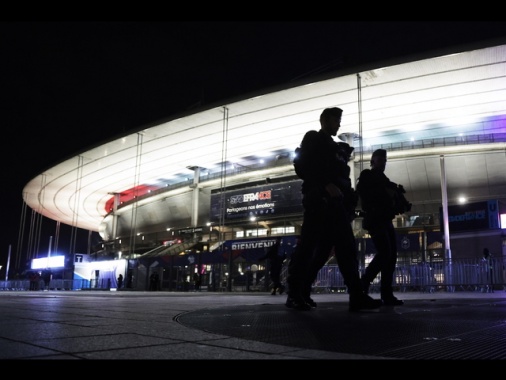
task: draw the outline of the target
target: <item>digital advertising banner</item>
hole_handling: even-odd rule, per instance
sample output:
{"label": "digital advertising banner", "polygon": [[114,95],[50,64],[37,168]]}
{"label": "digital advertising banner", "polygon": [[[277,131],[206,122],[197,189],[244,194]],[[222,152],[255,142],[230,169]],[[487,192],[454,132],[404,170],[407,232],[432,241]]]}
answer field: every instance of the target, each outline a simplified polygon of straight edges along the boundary
{"label": "digital advertising banner", "polygon": [[275,183],[258,186],[236,190],[227,190],[223,193],[217,191],[211,194],[210,222],[219,222],[222,214],[225,222],[230,221],[248,220],[253,217],[270,216],[280,216],[303,212],[302,203],[301,187],[302,181],[300,180],[288,181],[290,182]]}
{"label": "digital advertising banner", "polygon": [[[448,219],[450,232],[459,232],[476,230],[499,229],[500,227],[500,215],[499,204],[497,200],[490,200],[488,201],[458,205],[453,205],[448,207]],[[440,208],[441,231],[444,231],[442,208]]]}

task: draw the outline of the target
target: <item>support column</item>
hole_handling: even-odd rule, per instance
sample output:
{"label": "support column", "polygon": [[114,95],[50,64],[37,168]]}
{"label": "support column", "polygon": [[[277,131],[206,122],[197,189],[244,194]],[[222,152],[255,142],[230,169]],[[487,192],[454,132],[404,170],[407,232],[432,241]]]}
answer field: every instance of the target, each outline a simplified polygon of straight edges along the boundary
{"label": "support column", "polygon": [[454,291],[452,270],[452,262],[450,242],[449,220],[448,215],[448,208],[447,187],[445,166],[444,155],[441,155],[440,158],[441,182],[442,204],[445,248],[445,277],[444,282],[450,285],[446,287],[448,291],[452,292]]}
{"label": "support column", "polygon": [[199,184],[201,168],[197,166],[189,166],[186,168],[194,171],[193,183],[189,186],[193,189],[192,198],[192,203],[191,226],[193,227],[197,227],[199,222],[198,220],[199,210],[199,193],[200,191]]}

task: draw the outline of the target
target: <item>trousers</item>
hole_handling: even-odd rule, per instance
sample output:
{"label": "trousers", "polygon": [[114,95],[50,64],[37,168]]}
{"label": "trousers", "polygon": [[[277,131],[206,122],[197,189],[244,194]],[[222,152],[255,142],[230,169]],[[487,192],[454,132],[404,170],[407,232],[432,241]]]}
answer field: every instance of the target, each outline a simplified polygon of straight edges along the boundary
{"label": "trousers", "polygon": [[319,271],[325,264],[333,249],[342,276],[350,294],[363,292],[362,285],[360,279],[355,240],[352,227],[349,219],[348,212],[341,201],[324,202],[304,204],[304,212],[300,238],[288,266],[287,282],[289,295],[293,297],[302,297],[307,300],[313,283]]}
{"label": "trousers", "polygon": [[397,258],[397,246],[395,230],[392,221],[375,224],[369,227],[369,233],[376,249],[376,253],[374,257],[367,267],[361,279],[368,284],[372,282],[380,272],[381,273],[380,290],[382,298],[392,296],[393,292],[392,284]]}

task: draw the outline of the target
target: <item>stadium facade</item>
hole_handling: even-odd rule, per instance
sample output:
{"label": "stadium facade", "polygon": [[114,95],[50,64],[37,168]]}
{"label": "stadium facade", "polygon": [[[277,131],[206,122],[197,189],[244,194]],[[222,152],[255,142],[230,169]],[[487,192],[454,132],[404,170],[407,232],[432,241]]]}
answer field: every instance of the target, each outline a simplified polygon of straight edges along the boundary
{"label": "stadium facade", "polygon": [[[480,257],[484,246],[503,258],[506,254],[506,153],[506,46],[503,41],[488,41],[476,46],[459,46],[418,57],[409,57],[352,68],[230,100],[144,126],[137,131],[100,144],[65,160],[32,179],[23,190],[24,203],[39,215],[81,229],[99,232],[102,240],[90,253],[92,261],[125,260],[125,274],[132,288],[144,288],[152,271],[177,271],[166,275],[165,288],[177,289],[197,270],[215,290],[235,276],[264,274],[264,269],[254,258],[278,235],[284,235],[287,248],[292,250],[301,227],[300,182],[293,170],[292,153],[307,130],[319,129],[318,116],[324,108],[338,106],[345,110],[339,138],[356,148],[350,164],[353,181],[368,164],[373,149],[382,148],[390,152],[386,173],[392,181],[403,185],[413,206],[410,212],[397,217],[395,221],[399,236],[400,259],[412,263],[449,259]],[[363,264],[374,250],[358,217],[352,222]]]}

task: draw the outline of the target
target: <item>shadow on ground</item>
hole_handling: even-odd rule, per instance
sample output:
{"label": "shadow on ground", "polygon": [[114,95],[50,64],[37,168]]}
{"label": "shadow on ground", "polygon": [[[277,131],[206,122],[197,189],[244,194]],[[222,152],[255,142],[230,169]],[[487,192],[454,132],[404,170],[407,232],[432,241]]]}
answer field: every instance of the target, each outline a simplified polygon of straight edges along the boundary
{"label": "shadow on ground", "polygon": [[506,300],[475,298],[477,299],[408,300],[403,307],[383,307],[379,310],[355,313],[349,313],[346,303],[320,303],[317,308],[310,311],[299,311],[287,308],[282,304],[243,305],[204,309],[180,315],[176,321],[187,327],[244,339],[301,348],[401,359],[506,359]]}

